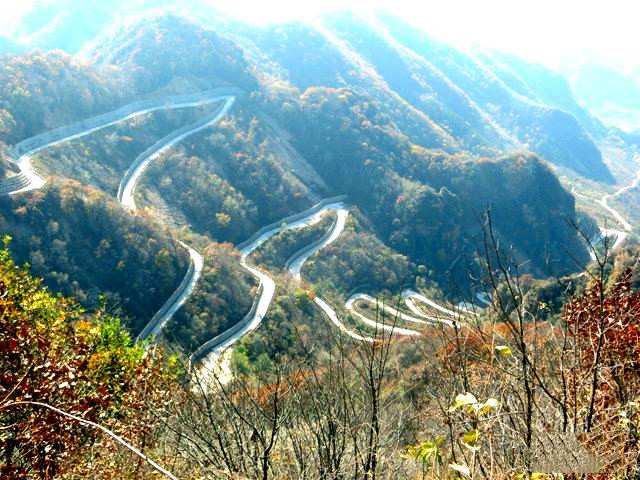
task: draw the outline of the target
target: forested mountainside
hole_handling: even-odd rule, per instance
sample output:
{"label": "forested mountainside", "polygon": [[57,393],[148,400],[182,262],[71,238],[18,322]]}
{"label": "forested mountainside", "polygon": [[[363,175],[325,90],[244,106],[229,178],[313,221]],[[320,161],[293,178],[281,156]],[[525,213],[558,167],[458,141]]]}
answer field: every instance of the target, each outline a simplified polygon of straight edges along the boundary
{"label": "forested mountainside", "polygon": [[[234,478],[543,478],[533,462],[558,452],[552,432],[580,431],[581,467],[590,459],[635,478],[639,469],[639,304],[635,218],[617,197],[634,188],[640,136],[603,123],[574,92],[572,83],[545,67],[499,51],[453,48],[389,13],[362,16],[340,8],[309,21],[257,26],[221,14],[203,1],[135,0],[37,0],[0,42],[0,235],[5,236],[0,256],[0,478]],[[129,440],[141,450],[131,457],[125,443],[92,430],[95,421]]]}
{"label": "forested mountainside", "polygon": [[[2,457],[0,467],[5,478],[58,478],[131,479],[211,477],[253,479],[319,477],[328,470],[346,478],[377,477],[446,478],[467,472],[475,478],[512,478],[514,470],[543,469],[548,464],[531,462],[558,458],[555,451],[525,440],[528,431],[550,442],[573,441],[562,453],[585,461],[577,468],[619,479],[638,471],[636,425],[640,422],[634,401],[630,406],[626,396],[638,392],[636,356],[638,352],[637,329],[638,275],[628,267],[636,263],[638,249],[629,248],[602,264],[607,274],[595,274],[589,286],[582,285],[588,276],[578,276],[575,283],[533,282],[530,277],[517,280],[526,297],[508,293],[506,286],[518,277],[500,276],[505,283],[492,294],[504,296],[505,306],[483,314],[479,322],[465,321],[464,328],[428,325],[429,335],[403,340],[379,332],[375,342],[344,342],[326,325],[313,324],[312,302],[303,287],[293,291],[286,278],[266,327],[243,339],[233,352],[235,377],[231,385],[206,386],[175,357],[133,342],[120,320],[103,309],[86,312],[72,299],[52,294],[12,260],[7,238],[0,252],[0,294],[2,301],[0,376],[0,416]],[[593,358],[602,323],[614,314],[618,321],[609,323],[602,342],[601,381],[590,385]],[[563,421],[573,421],[577,432],[591,428],[606,435],[596,442],[553,433],[561,432]],[[524,333],[507,320],[511,311],[526,308],[532,319]],[[512,373],[521,369],[524,348],[536,352],[536,361],[524,379]],[[528,381],[553,388],[534,397],[527,392]],[[570,379],[578,380],[571,396],[555,396]],[[534,400],[541,409],[528,416],[520,409]],[[557,367],[560,356],[571,366],[570,374]],[[437,453],[434,463],[423,459],[422,451]],[[366,459],[375,451],[376,463]],[[499,435],[508,428],[515,434]],[[279,349],[275,356],[267,345]]]}
{"label": "forested mountainside", "polygon": [[133,321],[130,326],[135,333],[142,329],[150,311],[155,312],[172,293],[186,272],[188,260],[184,252],[178,248],[169,231],[147,218],[130,216],[112,198],[97,190],[73,180],[62,181],[54,180],[42,190],[28,196],[3,196],[0,200],[0,228],[13,236],[15,256],[29,263],[34,274],[43,277],[46,284],[57,291],[75,295],[89,306],[99,304],[98,295],[106,294],[109,298],[109,305],[121,308],[129,314]]}
{"label": "forested mountainside", "polygon": [[[609,182],[611,178],[591,135],[600,140],[605,131],[596,118],[577,105],[567,85],[565,91],[568,98],[546,98],[540,81],[531,75],[519,75],[519,70],[486,55],[469,55],[441,43],[396,18],[381,15],[375,22],[368,22],[347,11],[323,17],[320,28],[294,23],[272,27],[268,30],[255,32],[254,41],[268,57],[282,67],[292,83],[302,90],[310,86],[358,86],[377,93],[374,98],[399,97],[424,115],[426,122],[435,122],[440,128],[440,143],[421,144],[428,147],[453,146],[477,154],[506,149],[527,148],[551,161],[571,168],[586,176]],[[563,80],[555,75],[554,80],[566,84]],[[306,65],[304,69],[295,69],[298,64]],[[305,55],[305,60],[298,63],[298,57]]]}
{"label": "forested mountainside", "polygon": [[[341,9],[312,24],[296,22],[264,27],[242,24],[198,3],[164,10],[162,2],[111,2],[93,10],[76,36],[63,34],[79,23],[78,2],[70,0],[57,6],[55,19],[47,8],[36,8],[23,18],[10,39],[33,52],[1,56],[0,141],[8,146],[42,132],[118,108],[133,101],[201,91],[221,86],[239,88],[233,106],[214,126],[193,135],[151,163],[136,191],[140,222],[148,228],[164,224],[166,238],[198,238],[220,257],[227,257],[228,273],[238,281],[221,288],[213,274],[199,286],[201,299],[212,294],[224,304],[207,327],[208,334],[224,330],[250,308],[252,281],[218,243],[239,243],[262,226],[298,212],[331,195],[346,194],[358,217],[356,226],[309,270],[312,280],[343,294],[364,283],[370,290],[399,288],[422,278],[450,294],[451,280],[465,284],[481,235],[480,213],[490,207],[496,235],[505,249],[512,246],[527,271],[537,276],[575,271],[588,259],[583,241],[571,225],[578,218],[573,197],[559,184],[553,169],[607,183],[613,180],[599,148],[612,132],[576,101],[567,82],[551,71],[498,52],[462,52],[441,43],[390,15],[362,18]],[[221,108],[220,103],[143,114],[37,153],[32,162],[39,173],[77,181],[94,194],[114,197],[121,179],[134,158],[160,138]],[[56,277],[70,279],[55,284],[46,262],[31,267],[49,283],[67,293],[105,290],[136,318],[150,317],[164,295],[155,295],[152,303],[131,300],[130,285],[105,283],[95,277],[109,267],[98,262],[78,276],[79,261],[56,264]],[[180,280],[186,259],[175,247],[169,251],[175,273],[164,276],[162,286],[153,285],[155,262],[143,286],[171,290]],[[188,325],[209,308],[200,299],[186,302],[179,335],[183,344],[195,342]],[[15,250],[19,261],[32,261],[48,234],[44,223],[28,234],[40,238]],[[113,251],[113,270],[104,278],[116,278],[123,251]],[[159,247],[142,246],[145,258],[154,259]],[[7,233],[26,238],[17,225],[7,222]],[[379,262],[363,263],[361,258],[374,251]],[[70,226],[62,213],[57,217],[46,221]]]}
{"label": "forested mountainside", "polygon": [[[561,165],[589,178],[612,180],[597,145],[608,133],[599,121],[576,103],[566,82],[548,71],[496,52],[468,54],[439,43],[386,15],[368,21],[343,10],[327,16],[316,26],[295,22],[260,29],[212,14],[205,19],[156,11],[104,26],[97,35],[57,47],[83,51],[82,61],[59,51],[3,56],[0,141],[10,145],[44,131],[115,109],[131,101],[228,85],[242,89],[231,111],[213,128],[189,138],[176,150],[152,163],[137,192],[139,204],[172,228],[185,228],[215,241],[238,243],[263,225],[299,211],[332,194],[345,194],[362,213],[365,229],[394,252],[409,258],[409,272],[402,266],[393,277],[410,284],[419,267],[431,272],[430,280],[447,289],[452,275],[458,282],[466,279],[466,256],[472,261],[480,232],[479,213],[491,206],[496,230],[505,245],[512,245],[536,276],[578,269],[574,260],[586,261],[584,246],[568,220],[577,219],[573,198],[563,189],[544,160]],[[217,105],[146,114],[39,153],[33,161],[39,171],[88,184],[113,197],[130,161],[159,138],[217,108]],[[63,261],[54,271],[78,283],[74,290],[53,282],[67,293],[103,289],[123,299],[131,298],[128,285],[114,286],[95,281],[88,268],[82,277]],[[19,260],[37,259],[37,247],[16,250]],[[68,28],[75,11],[70,7],[68,16],[61,16],[55,28]],[[139,318],[143,310],[125,301],[124,308]],[[169,274],[163,278],[167,289],[180,280],[177,268],[174,281]],[[357,286],[341,279],[333,285],[347,291]],[[33,270],[52,283],[44,263]],[[368,250],[367,242],[356,241],[348,248]],[[345,276],[359,282],[367,272]],[[399,285],[376,279],[370,285]],[[101,25],[100,9],[91,24]],[[120,259],[114,259],[114,276]],[[190,54],[196,44],[199,55]],[[241,301],[237,312],[247,308]]]}
{"label": "forested mountainside", "polygon": [[[38,134],[115,108],[130,98],[133,92],[126,84],[119,84],[122,88],[109,86],[104,74],[100,74],[88,66],[59,51],[45,53],[31,53],[19,56],[0,56],[0,87],[2,91],[0,103],[0,143],[11,145]],[[111,82],[118,84],[117,79],[112,77]]]}

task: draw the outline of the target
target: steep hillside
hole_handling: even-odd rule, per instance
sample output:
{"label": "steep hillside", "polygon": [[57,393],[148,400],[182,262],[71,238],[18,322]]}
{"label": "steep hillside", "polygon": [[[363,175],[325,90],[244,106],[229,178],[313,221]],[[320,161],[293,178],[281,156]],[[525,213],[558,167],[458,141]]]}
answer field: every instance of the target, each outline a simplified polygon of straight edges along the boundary
{"label": "steep hillside", "polygon": [[[342,12],[325,17],[322,27],[293,22],[276,27],[239,26],[214,18],[155,11],[143,17],[131,17],[105,28],[84,51],[93,62],[81,64],[61,53],[5,57],[5,90],[0,98],[5,127],[3,139],[8,145],[47,129],[120,107],[130,100],[203,90],[224,84],[242,88],[229,111],[215,125],[184,140],[150,164],[135,194],[143,216],[161,218],[173,231],[168,237],[201,238],[200,252],[217,252],[204,261],[210,270],[193,300],[176,318],[171,330],[187,348],[237,321],[250,306],[252,280],[239,272],[238,259],[224,263],[228,276],[238,279],[228,286],[211,262],[228,254],[214,242],[239,242],[263,226],[309,207],[325,196],[345,194],[360,213],[355,230],[322,268],[335,288],[349,292],[369,274],[373,284],[389,290],[411,282],[422,272],[431,271],[431,279],[447,291],[451,275],[460,283],[468,280],[466,258],[473,264],[481,228],[478,215],[490,207],[501,243],[514,247],[528,272],[545,277],[551,260],[554,272],[578,269],[566,252],[582,262],[588,257],[579,237],[566,220],[576,220],[575,204],[539,156],[590,176],[608,176],[599,163],[599,152],[581,122],[593,119],[570,99],[570,91],[560,89],[557,98],[544,89],[558,78],[529,71],[526,65],[469,55],[436,42],[387,16],[372,23]],[[215,105],[148,114],[38,153],[34,164],[43,174],[80,180],[112,197],[123,174],[137,154],[167,134],[217,109]],[[358,260],[374,251],[383,265]],[[540,156],[524,152],[502,154],[526,145]],[[79,280],[79,290],[91,288],[91,276]],[[349,260],[357,263],[348,276],[343,265]],[[56,269],[72,279],[77,269]],[[145,277],[144,288],[153,288],[154,278]],[[52,220],[75,225],[63,216]],[[219,308],[212,315],[210,297]],[[171,262],[185,255],[176,250]],[[318,270],[313,270],[313,281],[320,281]],[[329,276],[331,265],[342,270]]]}
{"label": "steep hillside", "polygon": [[341,12],[323,18],[324,24],[340,38],[348,42],[351,48],[369,62],[392,89],[415,107],[431,117],[437,123],[462,144],[464,149],[477,153],[488,153],[491,146],[501,149],[512,148],[518,143],[509,137],[509,133],[501,129],[460,89],[432,64],[398,42],[382,27],[368,22],[349,12]]}
{"label": "steep hillside", "polygon": [[363,58],[340,39],[328,31],[302,22],[291,22],[283,24],[258,28],[245,28],[240,31],[245,39],[239,38],[248,48],[257,49],[259,56],[256,60],[263,58],[275,65],[273,74],[303,92],[308,88],[320,86],[329,88],[348,87],[367,94],[382,104],[387,115],[419,144],[431,148],[442,148],[450,152],[457,149],[457,140],[446,131],[446,126],[438,124],[425,113],[417,109],[393,90],[393,86]]}
{"label": "steep hillside", "polygon": [[[283,125],[288,125],[293,136],[293,144],[336,192],[345,192],[370,220],[377,234],[384,240],[417,263],[424,264],[437,271],[444,281],[450,266],[459,255],[471,254],[475,248],[472,237],[480,232],[476,214],[495,203],[497,209],[506,209],[502,219],[509,219],[509,223],[498,227],[515,247],[534,255],[531,264],[536,272],[546,271],[542,245],[550,241],[549,250],[559,253],[564,245],[581,257],[581,249],[574,233],[564,220],[575,216],[573,200],[563,189],[550,171],[533,156],[506,156],[483,175],[474,173],[486,162],[453,156],[420,147],[414,144],[393,125],[377,103],[346,89],[316,89],[308,89],[297,102],[297,109],[290,111],[279,109],[274,113]],[[558,219],[557,228],[545,231],[546,238],[539,237],[542,233],[526,225],[530,222],[554,222]],[[526,185],[546,195],[526,197],[517,185]],[[563,264],[564,268],[575,268],[570,261]],[[539,242],[539,249],[532,249],[530,244]],[[520,158],[525,158],[526,168],[522,168]],[[460,273],[464,270],[464,264],[459,264]]]}
{"label": "steep hillside", "polygon": [[98,304],[97,294],[105,293],[108,306],[122,309],[133,316],[132,330],[137,333],[178,286],[188,267],[188,255],[172,239],[170,233],[148,218],[132,216],[118,205],[115,200],[90,187],[82,186],[77,181],[55,182],[28,196],[0,197],[0,230],[14,238],[13,249],[18,263],[29,262],[32,273],[43,278],[46,285],[65,294],[79,296],[88,308]]}
{"label": "steep hillside", "polygon": [[131,93],[126,86],[117,82],[117,75],[112,76],[111,83],[101,74],[94,69],[61,52],[43,53],[32,53],[19,56],[0,56],[0,141],[8,144],[12,144],[48,130],[106,111],[114,109],[120,101]]}
{"label": "steep hillside", "polygon": [[112,196],[116,195],[122,178],[134,159],[157,141],[175,130],[192,123],[220,105],[214,105],[178,110],[158,111],[144,114],[91,133],[79,139],[74,139],[46,149],[35,156],[33,162],[37,169],[44,174],[76,179],[83,183],[92,185]]}
{"label": "steep hillside", "polygon": [[[607,168],[602,161],[602,155],[589,135],[580,124],[574,115],[551,106],[535,102],[512,91],[486,66],[478,59],[434,40],[423,32],[394,17],[382,14],[379,19],[389,31],[390,35],[403,45],[412,50],[432,63],[472,100],[484,110],[486,114],[518,140],[523,148],[529,149],[550,161],[567,167],[574,170],[581,175],[601,181],[609,182],[613,180]],[[560,125],[562,129],[557,135],[556,130]]]}
{"label": "steep hillside", "polygon": [[[132,0],[39,0],[19,24],[10,41],[27,48],[61,49],[0,57],[0,236],[9,235],[0,257],[0,478],[155,478],[152,468],[170,478],[507,478],[537,470],[538,438],[573,427],[577,431],[603,434],[584,448],[637,474],[640,414],[637,407],[640,339],[638,275],[631,270],[638,256],[632,195],[621,196],[639,184],[612,185],[637,169],[640,135],[606,126],[577,99],[567,81],[542,66],[494,51],[455,49],[387,13],[363,17],[339,9],[314,20],[259,27],[218,14],[206,1]],[[117,454],[90,418],[130,440],[144,455]],[[598,229],[590,208],[615,216],[625,231]],[[590,263],[589,241],[608,256]],[[15,266],[7,247],[41,282]],[[609,252],[611,233],[627,244]],[[115,315],[123,315],[129,332],[124,334]],[[42,291],[41,284],[78,301]]]}
{"label": "steep hillside", "polygon": [[543,103],[556,107],[572,114],[578,119],[582,126],[596,141],[601,140],[607,135],[608,130],[597,117],[584,107],[576,97],[569,82],[559,74],[536,63],[530,63],[512,54],[507,54],[496,51],[475,50],[475,55],[497,75],[506,85],[517,93],[539,103]]}
{"label": "steep hillside", "polygon": [[256,88],[255,72],[250,68],[242,50],[233,40],[217,33],[214,29],[204,25],[196,18],[151,12],[143,17],[133,17],[113,25],[102,35],[97,38],[94,43],[96,47],[92,61],[98,65],[116,65],[127,71],[127,80],[132,83],[139,94],[145,94],[172,84],[192,82],[200,89],[221,85],[230,84],[249,92]]}
{"label": "steep hillside", "polygon": [[[74,53],[82,44],[84,53],[103,65],[114,63],[131,70],[131,79],[139,92],[148,92],[184,77],[202,83],[230,83],[250,91],[256,88],[255,73],[264,71],[282,78],[302,90],[314,86],[363,88],[386,105],[395,122],[420,145],[429,148],[461,149],[477,155],[491,155],[506,149],[529,149],[550,161],[569,168],[583,176],[606,182],[613,180],[591,138],[600,139],[607,133],[596,119],[577,104],[563,80],[551,71],[496,52],[467,54],[440,43],[395,17],[379,14],[375,21],[365,20],[343,9],[321,18],[322,28],[297,22],[261,28],[247,26],[222,15],[202,2],[176,4],[171,10],[191,13],[201,21],[187,28],[170,16],[147,15],[149,8],[167,8],[164,1],[112,2],[91,8],[91,17],[83,20],[90,27],[82,29],[73,28],[80,20],[77,0],[67,0],[55,12],[47,2],[26,14],[14,35],[37,38],[52,32],[79,31],[83,41],[69,37],[44,41],[44,48],[61,48]],[[146,49],[133,51],[131,46],[145,40]],[[189,54],[191,45],[199,45],[199,54],[195,57]],[[254,57],[250,75],[244,56]],[[152,39],[143,39],[144,32],[158,32]],[[139,12],[147,12],[141,17],[126,17]],[[173,44],[164,43],[168,37],[178,41]],[[211,30],[202,28],[202,23],[213,26]]]}
{"label": "steep hillside", "polygon": [[258,286],[255,278],[239,265],[241,255],[229,244],[220,244],[209,241],[206,237],[196,240],[197,249],[202,252],[204,263],[203,270],[194,293],[176,313],[166,327],[165,336],[172,344],[180,347],[187,353],[194,351],[206,341],[234,326],[250,311]]}
{"label": "steep hillside", "polygon": [[[123,309],[133,320],[130,327],[136,334],[172,294],[185,276],[188,264],[187,252],[175,242],[178,233],[158,224],[149,211],[135,216],[117,204],[115,197],[120,181],[136,156],[159,139],[210,112],[205,106],[175,111],[160,111],[138,117],[39,152],[33,160],[36,169],[44,175],[56,175],[74,180],[60,181],[50,177],[44,189],[2,199],[2,231],[17,239],[16,255],[19,260],[31,263],[34,273],[42,276],[48,287],[78,296],[90,308],[98,302],[97,293],[104,292],[109,308]],[[109,82],[97,71],[58,53],[5,58],[7,67],[2,71],[8,80],[0,98],[7,109],[2,111],[9,127],[3,132],[7,142],[86,118],[120,106],[128,92],[121,89],[116,76]],[[242,273],[237,259],[232,259],[226,250],[203,240],[198,247],[206,253],[203,280],[196,288],[192,303],[187,302],[182,319],[184,325],[189,325],[191,316],[200,316],[210,305],[201,299],[225,298],[227,303],[206,327],[212,336],[244,316],[250,307],[251,277]],[[220,273],[227,278],[236,278],[231,294],[224,293],[225,283],[205,280]],[[38,118],[31,122],[25,112]],[[16,168],[7,162],[7,171]],[[212,275],[211,266],[217,266]]]}
{"label": "steep hillside", "polygon": [[[561,77],[551,71],[496,52],[492,55],[485,52],[464,53],[432,39],[422,32],[394,17],[383,15],[367,20],[345,9],[323,16],[316,25],[294,22],[260,28],[240,28],[235,37],[258,58],[267,62],[271,73],[303,91],[314,86],[361,89],[383,105],[397,127],[418,144],[430,148],[439,147],[451,152],[461,150],[476,155],[494,155],[500,151],[512,149],[529,149],[550,161],[568,168],[583,176],[611,183],[612,178],[594,141],[605,138],[607,131],[598,120],[576,102],[568,85]],[[433,132],[428,139],[418,132],[420,122]]]}

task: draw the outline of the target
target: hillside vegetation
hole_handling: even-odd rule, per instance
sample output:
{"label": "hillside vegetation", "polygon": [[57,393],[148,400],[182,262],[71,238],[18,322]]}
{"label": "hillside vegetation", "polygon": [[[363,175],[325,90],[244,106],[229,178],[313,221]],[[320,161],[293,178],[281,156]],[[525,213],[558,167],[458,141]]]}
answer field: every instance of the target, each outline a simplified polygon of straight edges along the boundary
{"label": "hillside vegetation", "polygon": [[74,181],[54,182],[29,196],[0,197],[0,227],[3,232],[11,232],[14,239],[14,253],[19,262],[28,262],[33,273],[41,277],[52,289],[81,298],[88,307],[97,305],[99,294],[104,294],[110,307],[122,309],[130,314],[134,321],[129,326],[133,333],[138,333],[180,283],[188,265],[188,254],[177,244],[168,231],[148,217],[130,215],[113,199],[90,187],[83,186]]}
{"label": "hillside vegetation", "polygon": [[[131,456],[123,453],[114,440],[63,415],[71,413],[84,421],[97,422],[136,443],[143,442],[151,425],[148,411],[142,405],[161,394],[157,382],[164,376],[162,363],[146,355],[143,347],[134,344],[118,318],[109,315],[102,309],[89,313],[81,310],[73,299],[54,294],[44,289],[39,281],[13,263],[6,238],[4,247],[0,252],[0,344],[0,426],[3,432],[0,438],[0,475],[6,479],[51,478],[113,478],[114,472],[132,478],[138,473],[144,475],[145,468],[130,463]],[[62,411],[54,411],[48,407],[54,407]],[[98,450],[88,455],[99,444]]]}
{"label": "hillside vegetation", "polygon": [[[592,263],[579,224],[593,242],[595,201],[577,200],[564,186],[587,185],[590,191],[613,191],[616,178],[628,177],[640,145],[640,136],[604,124],[574,96],[573,84],[544,67],[498,51],[455,49],[388,13],[362,17],[342,8],[328,12],[311,23],[298,21],[262,26],[243,23],[218,12],[205,1],[38,0],[0,44],[0,67],[0,152],[38,134],[145,100],[168,106],[37,151],[31,166],[46,179],[44,187],[0,197],[0,233],[14,238],[0,253],[0,478],[159,478],[151,463],[49,406],[114,430],[179,477],[228,479],[539,478],[561,451],[571,453],[573,464],[637,478],[639,469],[639,294],[633,231],[614,255],[602,248]],[[245,259],[238,247],[267,225],[279,225],[327,198],[345,194],[346,224],[339,237],[309,258],[298,281],[284,269],[287,258],[327,233],[337,214],[329,213],[315,224],[275,234]],[[115,196],[123,178],[139,155],[172,133],[180,134],[217,111],[225,113],[205,128],[152,156],[133,193],[137,209],[123,208]],[[258,325],[215,360],[213,373],[189,360],[199,346],[238,325],[245,318]],[[188,293],[164,326],[158,344],[136,344],[132,340],[180,286]],[[349,313],[348,297],[360,291],[400,307],[404,319],[361,298],[357,307],[370,321]],[[172,97],[217,89],[217,102],[170,109]],[[0,178],[6,185],[26,162],[0,154]],[[631,100],[601,91],[598,105]],[[261,286],[245,262],[274,279]],[[558,448],[558,433],[571,434],[572,448]],[[271,300],[267,309],[248,317],[258,299]],[[488,293],[486,308],[464,304]],[[583,94],[597,94],[586,75]]]}
{"label": "hillside vegetation", "polygon": [[[475,321],[467,321],[460,331],[442,325],[425,327],[427,335],[404,341],[379,331],[375,344],[345,342],[324,328],[303,323],[311,317],[291,315],[295,310],[313,312],[309,296],[289,291],[274,302],[274,321],[262,334],[244,339],[234,352],[235,378],[231,384],[204,387],[197,376],[188,377],[175,356],[163,365],[160,356],[143,355],[144,347],[134,346],[116,319],[99,310],[88,315],[71,300],[50,294],[25,272],[14,265],[7,249],[0,251],[0,343],[4,352],[0,377],[0,425],[3,429],[1,471],[7,478],[75,478],[158,478],[150,465],[86,424],[89,420],[116,431],[179,478],[210,476],[221,478],[296,478],[328,474],[349,477],[449,478],[462,470],[475,478],[508,478],[515,472],[541,470],[557,461],[580,462],[578,470],[621,478],[638,472],[638,441],[635,433],[640,417],[635,400],[638,394],[636,363],[639,295],[631,289],[633,274],[623,256],[606,277],[596,274],[554,307],[527,301],[539,294],[548,295],[553,287],[506,274],[495,277],[495,295],[503,297]],[[570,424],[584,437],[559,434]],[[571,441],[571,448],[558,450],[554,444]],[[550,368],[563,358],[565,369]],[[66,412],[77,416],[85,424],[64,416]],[[567,389],[567,380],[576,380],[575,388]],[[517,313],[526,307],[531,319]],[[287,324],[283,317],[299,320]],[[614,314],[619,322],[606,321]],[[535,362],[528,352],[536,352]]]}
{"label": "hillside vegetation", "polygon": [[[361,213],[364,237],[377,239],[388,256],[408,259],[389,264],[388,280],[363,281],[377,269],[373,264],[349,266],[361,273],[330,282],[345,293],[364,282],[392,287],[402,282],[411,284],[421,268],[432,273],[431,279],[447,292],[452,280],[467,283],[467,263],[473,264],[480,227],[478,214],[490,207],[495,228],[503,242],[513,246],[529,272],[541,277],[553,272],[570,272],[587,259],[583,244],[569,223],[577,218],[574,202],[554,177],[544,159],[604,181],[608,176],[595,143],[607,133],[597,120],[575,102],[566,83],[538,68],[505,56],[461,53],[405,26],[396,18],[385,16],[366,21],[343,10],[324,16],[322,28],[294,22],[274,28],[242,25],[198,4],[190,9],[201,16],[159,10],[100,28],[100,9],[91,22],[97,33],[81,47],[88,63],[59,52],[4,57],[0,140],[9,145],[40,132],[116,108],[134,99],[234,84],[245,91],[217,125],[192,137],[152,163],[136,194],[147,217],[156,216],[172,228],[185,228],[214,242],[241,242],[261,226],[306,209],[323,197],[344,193]],[[42,172],[92,185],[109,196],[114,195],[123,173],[140,152],[166,134],[205,115],[208,110],[202,107],[142,116],[39,153],[34,163]],[[153,292],[153,301],[131,300],[137,295],[95,277],[68,266],[76,260],[63,260],[53,268],[34,253],[42,247],[16,250],[19,261],[32,261],[47,283],[68,293],[113,292],[121,307],[135,318],[147,317],[179,280],[184,258],[175,247],[166,250],[174,270],[161,277],[142,275],[135,290]],[[229,286],[235,299],[243,298],[235,312],[247,309],[250,287],[245,281]],[[186,325],[177,325],[182,341],[190,345],[196,337]],[[197,302],[201,308],[180,319],[181,323],[208,314],[206,303]],[[355,259],[359,248],[347,242],[342,256]],[[101,262],[85,258],[86,271],[101,271]],[[125,16],[129,10],[119,3],[107,7]],[[207,331],[230,322],[219,317],[223,308]],[[46,220],[73,225],[62,211],[59,218]],[[18,227],[7,224],[6,233],[20,235]],[[535,152],[500,153],[507,149],[522,148]],[[309,68],[295,67],[303,56]],[[145,252],[142,258],[155,258],[156,252]],[[561,87],[549,93],[550,81]],[[192,45],[199,45],[197,56],[192,55]],[[91,234],[96,245],[104,239]]]}

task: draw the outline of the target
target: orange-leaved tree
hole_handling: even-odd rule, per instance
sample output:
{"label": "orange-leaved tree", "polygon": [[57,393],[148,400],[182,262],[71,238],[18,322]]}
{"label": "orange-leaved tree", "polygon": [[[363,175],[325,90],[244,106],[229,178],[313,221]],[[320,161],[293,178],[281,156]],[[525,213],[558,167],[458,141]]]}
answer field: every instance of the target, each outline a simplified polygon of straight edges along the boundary
{"label": "orange-leaved tree", "polygon": [[[153,379],[162,373],[159,363],[144,354],[144,347],[134,344],[117,319],[101,311],[87,314],[70,299],[51,294],[24,270],[15,265],[8,250],[9,239],[5,237],[5,245],[0,254],[0,478],[51,478],[67,471],[79,471],[83,468],[93,468],[90,474],[93,478],[108,477],[107,462],[100,463],[100,457],[108,457],[110,439],[79,422],[43,406],[51,406],[81,419],[98,423],[137,441],[142,441],[147,432],[144,403],[150,395],[158,394]],[[86,454],[99,438],[106,447],[93,452],[91,462],[87,461]]]}
{"label": "orange-leaved tree", "polygon": [[[601,276],[581,295],[573,298],[564,308],[564,317],[575,340],[577,363],[575,371],[569,378],[574,410],[574,431],[587,433],[600,450],[606,442],[611,450],[610,467],[616,471],[626,470],[637,474],[640,470],[640,464],[638,426],[640,422],[640,412],[638,405],[640,398],[640,292],[633,292],[631,286],[632,270],[627,268],[609,290],[605,289]],[[575,348],[568,344],[567,348]]]}

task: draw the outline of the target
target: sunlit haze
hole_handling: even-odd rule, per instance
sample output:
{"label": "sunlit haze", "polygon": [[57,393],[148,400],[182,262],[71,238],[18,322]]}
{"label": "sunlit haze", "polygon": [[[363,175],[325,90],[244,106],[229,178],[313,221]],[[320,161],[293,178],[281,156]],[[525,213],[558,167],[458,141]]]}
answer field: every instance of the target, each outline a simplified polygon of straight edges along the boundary
{"label": "sunlit haze", "polygon": [[[237,0],[231,1],[209,0],[212,5],[241,19],[255,23],[279,22],[294,19],[310,19],[322,10],[347,6],[359,11],[382,9],[390,11],[417,25],[438,38],[461,47],[474,43],[515,53],[527,59],[553,66],[566,62],[571,63],[576,60],[594,60],[626,68],[640,64],[640,42],[637,28],[640,6],[635,2],[620,0],[609,0],[604,6],[602,2],[583,2],[548,0],[533,2],[505,0],[417,2],[410,0],[352,0],[345,2],[322,0],[307,2],[291,0],[273,0],[269,2],[250,0]],[[2,0],[3,17],[0,26],[7,30],[15,17],[28,8],[33,0]]]}

